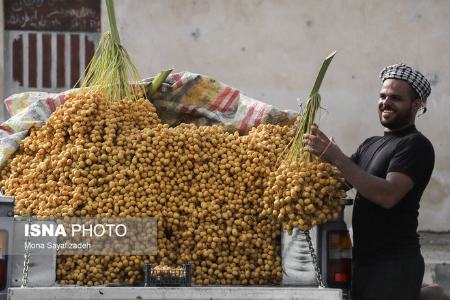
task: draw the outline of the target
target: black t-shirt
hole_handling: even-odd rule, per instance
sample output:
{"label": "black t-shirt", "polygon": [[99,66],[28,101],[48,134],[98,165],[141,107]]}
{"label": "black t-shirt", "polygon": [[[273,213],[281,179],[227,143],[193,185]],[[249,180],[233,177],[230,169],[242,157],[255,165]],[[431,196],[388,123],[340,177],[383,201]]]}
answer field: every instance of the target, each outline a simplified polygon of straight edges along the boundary
{"label": "black t-shirt", "polygon": [[422,194],[430,179],[434,164],[434,150],[430,141],[412,126],[398,132],[386,133],[382,136],[372,137],[366,140],[358,147],[357,151],[350,158],[363,169],[374,176],[385,178],[389,172],[399,172],[407,175],[413,180],[414,186],[399,203],[389,210],[366,199],[358,193],[355,200],[352,223],[354,240],[353,257],[354,261],[366,261],[381,257],[393,257],[417,253],[420,248],[417,231],[419,203]]}

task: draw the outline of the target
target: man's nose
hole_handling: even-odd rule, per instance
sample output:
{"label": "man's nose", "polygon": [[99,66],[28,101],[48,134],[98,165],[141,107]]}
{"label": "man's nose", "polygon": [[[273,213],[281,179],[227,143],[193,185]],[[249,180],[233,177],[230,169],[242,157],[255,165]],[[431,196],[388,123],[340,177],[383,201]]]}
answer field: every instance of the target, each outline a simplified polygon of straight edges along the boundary
{"label": "man's nose", "polygon": [[392,99],[389,97],[385,97],[384,99],[380,99],[380,104],[383,106],[387,106],[391,104],[392,103]]}

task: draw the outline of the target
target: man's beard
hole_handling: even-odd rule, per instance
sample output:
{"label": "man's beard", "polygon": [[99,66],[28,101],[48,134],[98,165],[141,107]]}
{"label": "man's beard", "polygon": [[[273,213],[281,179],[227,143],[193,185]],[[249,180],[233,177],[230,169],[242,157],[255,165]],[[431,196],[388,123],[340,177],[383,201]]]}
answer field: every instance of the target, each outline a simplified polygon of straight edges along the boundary
{"label": "man's beard", "polygon": [[408,111],[400,112],[395,112],[396,116],[392,119],[388,120],[384,120],[382,116],[382,113],[379,109],[379,115],[380,123],[385,127],[391,130],[395,130],[403,127],[411,122],[412,114],[412,105],[411,105],[409,110]]}

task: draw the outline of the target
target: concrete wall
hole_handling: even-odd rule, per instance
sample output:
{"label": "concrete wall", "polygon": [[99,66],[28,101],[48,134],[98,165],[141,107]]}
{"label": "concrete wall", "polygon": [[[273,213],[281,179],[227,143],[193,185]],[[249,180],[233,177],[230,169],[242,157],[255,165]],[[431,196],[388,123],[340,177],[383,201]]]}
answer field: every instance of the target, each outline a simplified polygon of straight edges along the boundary
{"label": "concrete wall", "polygon": [[[449,147],[450,125],[449,119],[450,103],[447,98],[450,94],[450,32],[450,0],[401,0],[395,1],[309,0],[115,0],[116,10],[122,41],[143,76],[148,77],[163,69],[172,67],[177,71],[186,70],[207,75],[238,88],[246,94],[284,109],[298,109],[296,98],[303,99],[307,97],[323,58],[333,50],[338,50],[322,86],[323,105],[329,112],[322,115],[321,126],[325,132],[334,137],[348,155],[368,136],[382,134],[382,129],[377,119],[376,106],[380,84],[378,73],[383,66],[399,62],[405,62],[422,71],[431,81],[433,90],[428,104],[429,112],[418,119],[417,126],[433,142],[436,153],[436,165],[431,182],[423,197],[419,220],[421,230],[450,231],[450,154]],[[3,90],[3,60],[0,60],[0,96]],[[103,6],[102,27],[107,29],[107,18]],[[0,29],[0,45],[3,45],[3,25]],[[0,11],[2,21],[3,13],[1,0]]]}
{"label": "concrete wall", "polygon": [[[423,198],[420,213],[420,230],[450,231],[450,154],[449,147],[450,123],[448,119],[450,108],[450,60],[447,56],[450,52],[450,0],[355,1],[351,0],[322,1],[312,0],[172,0],[134,1],[116,0],[116,10],[122,41],[132,57],[143,77],[148,77],[162,69],[173,67],[177,71],[185,70],[205,74],[241,89],[245,94],[283,108],[297,109],[297,98],[303,99],[307,97],[323,58],[333,50],[338,50],[322,86],[323,105],[329,112],[322,115],[321,125],[325,132],[334,137],[345,152],[349,155],[367,136],[383,134],[377,115],[377,98],[380,86],[378,74],[382,67],[399,62],[405,62],[422,71],[431,81],[433,90],[428,105],[429,111],[417,120],[417,126],[433,143],[437,154],[435,170],[430,184]],[[107,28],[106,18],[103,18],[103,28]]]}

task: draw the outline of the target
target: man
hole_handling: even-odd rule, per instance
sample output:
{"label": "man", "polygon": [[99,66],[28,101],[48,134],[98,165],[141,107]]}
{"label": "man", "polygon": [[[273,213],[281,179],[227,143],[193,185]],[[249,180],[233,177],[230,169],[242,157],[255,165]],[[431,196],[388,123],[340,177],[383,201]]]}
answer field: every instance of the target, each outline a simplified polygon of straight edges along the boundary
{"label": "man", "polygon": [[378,103],[378,113],[381,124],[384,128],[384,135],[369,138],[362,143],[350,158],[344,155],[337,145],[314,125],[310,135],[304,134],[305,149],[336,166],[342,173],[348,183],[352,185],[357,191],[353,212],[353,266],[352,299],[403,300],[418,299],[424,272],[424,263],[417,234],[419,202],[423,192],[429,181],[434,165],[434,151],[431,142],[415,128],[415,118],[419,110],[426,111],[426,101],[431,91],[430,84],[422,74],[403,64],[397,64],[384,68],[380,74],[382,82]]}

